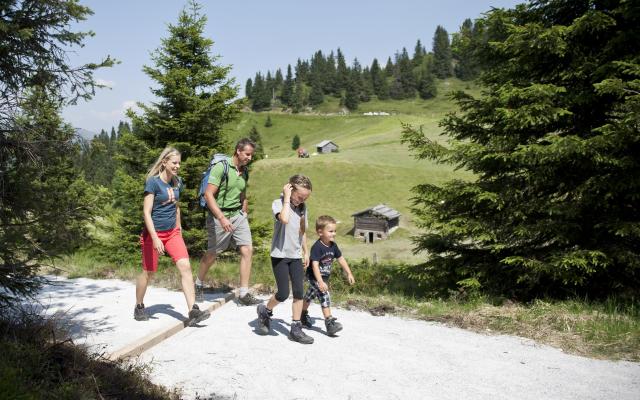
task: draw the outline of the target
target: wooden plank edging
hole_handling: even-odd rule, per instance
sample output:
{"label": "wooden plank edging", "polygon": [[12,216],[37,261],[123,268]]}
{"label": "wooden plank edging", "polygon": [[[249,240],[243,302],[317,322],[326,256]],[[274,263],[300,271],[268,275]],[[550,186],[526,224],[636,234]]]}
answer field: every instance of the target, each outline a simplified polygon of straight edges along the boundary
{"label": "wooden plank edging", "polygon": [[[179,321],[179,322],[143,337],[107,355],[107,358],[112,360],[125,359],[138,356],[147,350],[179,332],[185,328],[188,321]],[[225,304],[233,300],[237,295],[237,290],[234,290],[226,294],[225,294],[223,298],[217,299],[206,309],[211,313]]]}

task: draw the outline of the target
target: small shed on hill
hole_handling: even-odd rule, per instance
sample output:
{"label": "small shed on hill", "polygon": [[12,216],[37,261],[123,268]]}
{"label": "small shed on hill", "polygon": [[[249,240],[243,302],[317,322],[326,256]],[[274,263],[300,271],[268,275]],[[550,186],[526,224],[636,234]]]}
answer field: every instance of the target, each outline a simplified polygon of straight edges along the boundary
{"label": "small shed on hill", "polygon": [[316,145],[318,154],[337,152],[339,149],[337,145],[331,141],[329,140],[324,140]]}
{"label": "small shed on hill", "polygon": [[372,243],[377,240],[387,239],[391,232],[398,228],[401,214],[397,211],[383,204],[380,204],[352,214],[354,218],[354,226],[353,233],[355,238],[363,239],[365,243]]}

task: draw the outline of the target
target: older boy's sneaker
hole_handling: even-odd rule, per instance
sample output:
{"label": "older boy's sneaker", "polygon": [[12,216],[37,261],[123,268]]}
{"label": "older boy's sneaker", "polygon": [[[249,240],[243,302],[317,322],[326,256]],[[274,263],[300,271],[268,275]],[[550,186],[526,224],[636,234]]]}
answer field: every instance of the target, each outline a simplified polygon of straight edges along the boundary
{"label": "older boy's sneaker", "polygon": [[262,300],[259,299],[255,297],[251,294],[247,293],[243,296],[238,298],[238,303],[245,306],[257,305],[262,303]]}
{"label": "older boy's sneaker", "polygon": [[260,335],[265,335],[269,334],[270,329],[271,315],[267,308],[264,304],[259,304],[257,307],[258,322],[257,333],[262,334]]}
{"label": "older boy's sneaker", "polygon": [[146,311],[145,308],[144,304],[139,304],[135,306],[134,311],[134,319],[138,321],[145,321],[149,320],[149,316]]}
{"label": "older boy's sneaker", "polygon": [[201,303],[205,301],[204,292],[204,285],[200,285],[196,283],[195,286],[195,301],[199,303]]}
{"label": "older boy's sneaker", "polygon": [[303,326],[307,328],[311,328],[313,325],[313,321],[310,316],[308,312],[308,310],[303,310],[302,313],[301,318],[301,322]]}
{"label": "older boy's sneaker", "polygon": [[188,326],[192,326],[196,324],[209,318],[211,313],[207,310],[204,311],[200,310],[197,304],[194,304],[191,311],[189,311],[188,318]]}
{"label": "older boy's sneaker", "polygon": [[302,344],[311,344],[315,341],[313,338],[305,334],[302,330],[302,325],[300,321],[295,321],[297,322],[292,322],[291,326],[291,330],[289,336],[288,336],[290,340],[295,341]]}
{"label": "older boy's sneaker", "polygon": [[343,329],[343,326],[338,322],[337,322],[335,317],[330,317],[325,320],[325,324],[328,336],[334,336],[335,334]]}

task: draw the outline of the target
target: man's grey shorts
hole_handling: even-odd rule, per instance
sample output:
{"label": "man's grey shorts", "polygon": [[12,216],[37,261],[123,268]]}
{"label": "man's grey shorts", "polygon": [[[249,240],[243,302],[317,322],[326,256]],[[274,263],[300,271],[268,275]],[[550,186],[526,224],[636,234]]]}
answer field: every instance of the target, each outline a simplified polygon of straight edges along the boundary
{"label": "man's grey shorts", "polygon": [[207,252],[212,253],[220,253],[230,248],[234,250],[237,246],[252,245],[252,240],[251,233],[247,217],[243,211],[229,219],[234,228],[230,233],[223,230],[218,220],[213,217],[211,213],[207,213],[206,225],[208,236],[208,241]]}

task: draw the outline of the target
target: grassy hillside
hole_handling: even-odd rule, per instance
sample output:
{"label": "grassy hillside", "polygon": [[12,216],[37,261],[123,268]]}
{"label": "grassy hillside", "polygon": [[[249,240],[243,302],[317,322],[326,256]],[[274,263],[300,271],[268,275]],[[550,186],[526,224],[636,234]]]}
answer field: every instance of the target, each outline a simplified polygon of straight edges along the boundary
{"label": "grassy hillside", "polygon": [[[410,210],[411,187],[426,182],[438,184],[455,177],[471,180],[471,175],[463,171],[455,171],[450,167],[414,159],[406,146],[400,143],[402,121],[417,126],[422,125],[425,133],[431,138],[444,142],[438,123],[445,113],[453,110],[454,106],[445,96],[444,85],[453,89],[464,89],[465,83],[452,79],[448,84],[443,81],[439,97],[430,101],[412,100],[362,103],[360,111],[346,115],[329,114],[243,113],[237,121],[227,127],[227,133],[234,139],[247,135],[252,126],[256,126],[262,137],[266,159],[253,163],[249,193],[253,218],[265,221],[270,220],[270,204],[279,194],[288,177],[297,173],[308,175],[315,186],[309,202],[311,221],[321,214],[330,214],[339,220],[339,241],[349,258],[372,258],[374,253],[379,260],[417,261],[420,257],[412,256],[410,236],[417,233]],[[390,240],[369,245],[360,242],[347,235],[353,226],[352,213],[383,203],[402,212],[401,228],[393,234]],[[316,144],[326,139],[331,140],[341,148],[338,153],[311,156],[307,159],[298,159],[290,144],[296,133],[300,137],[301,145],[313,155]],[[385,111],[393,114],[386,116],[364,116],[365,111]],[[273,127],[264,127],[267,116],[271,117]]]}

